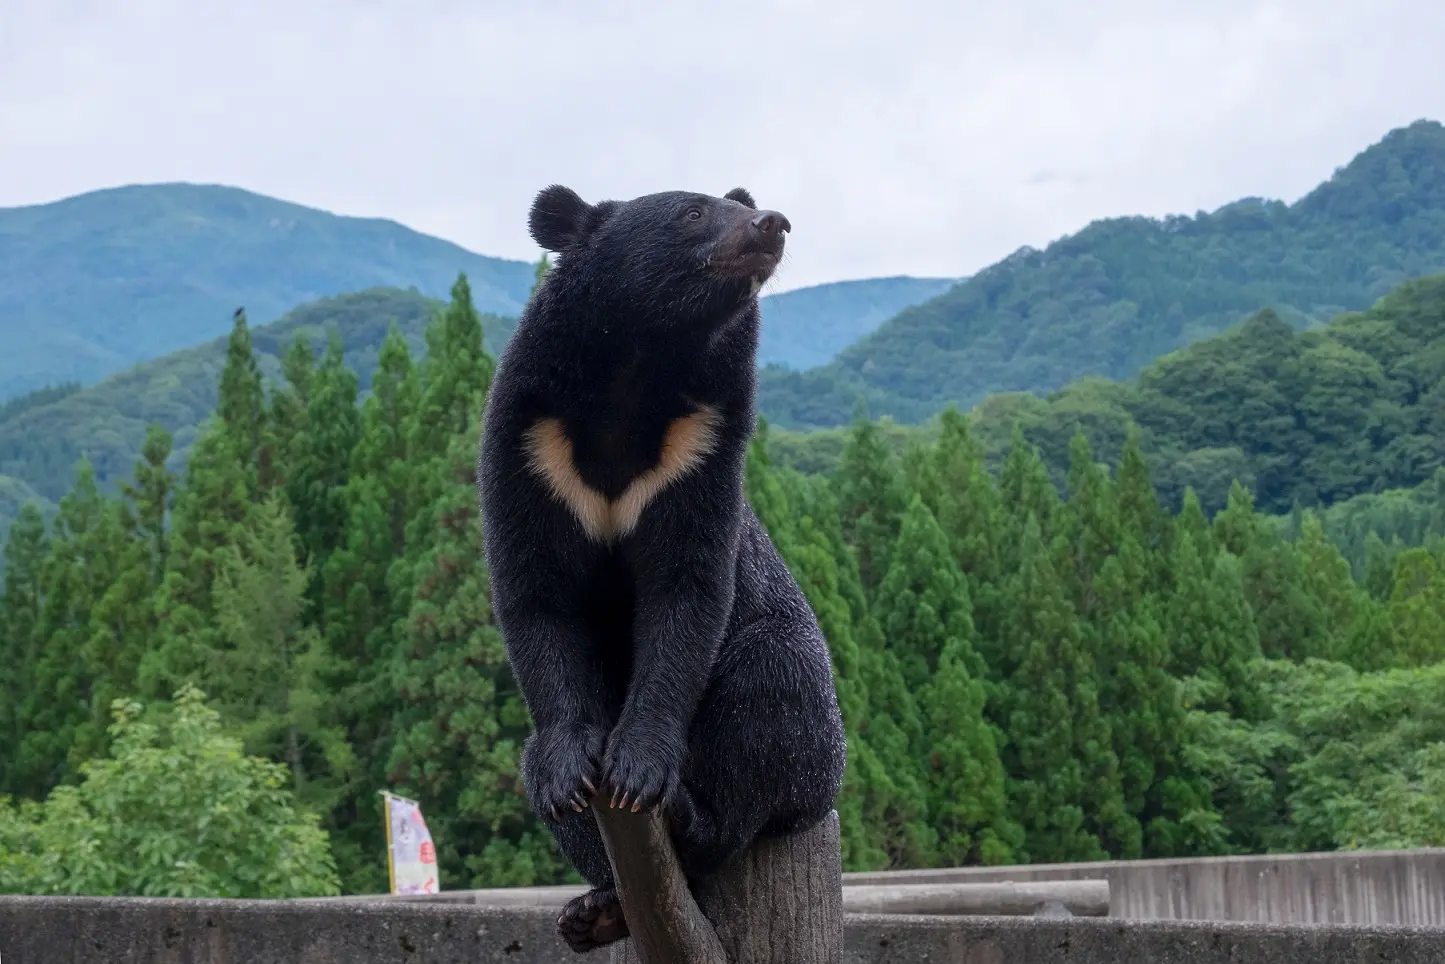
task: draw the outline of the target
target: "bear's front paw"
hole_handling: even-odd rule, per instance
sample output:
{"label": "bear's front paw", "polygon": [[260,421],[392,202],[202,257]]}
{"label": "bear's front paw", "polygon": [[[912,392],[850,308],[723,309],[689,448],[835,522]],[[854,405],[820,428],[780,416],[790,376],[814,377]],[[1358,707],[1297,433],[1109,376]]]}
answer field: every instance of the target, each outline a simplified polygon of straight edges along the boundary
{"label": "bear's front paw", "polygon": [[527,741],[522,754],[521,767],[528,797],[536,814],[556,822],[567,808],[581,813],[599,784],[601,764],[607,733],[599,727],[578,724],[545,728],[534,733]]}
{"label": "bear's front paw", "polygon": [[632,812],[666,806],[676,792],[680,774],[680,755],[668,741],[630,729],[618,728],[608,743],[602,769],[602,785],[612,807],[630,808]]}

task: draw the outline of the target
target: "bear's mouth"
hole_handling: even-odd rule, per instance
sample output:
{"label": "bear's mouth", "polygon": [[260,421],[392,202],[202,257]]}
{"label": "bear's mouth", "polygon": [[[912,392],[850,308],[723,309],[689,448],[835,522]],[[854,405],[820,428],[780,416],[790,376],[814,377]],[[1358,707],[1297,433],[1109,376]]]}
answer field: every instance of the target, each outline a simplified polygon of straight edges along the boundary
{"label": "bear's mouth", "polygon": [[729,280],[753,280],[761,283],[767,280],[776,270],[782,254],[763,250],[754,250],[739,253],[726,257],[714,256],[708,260],[708,267],[716,276]]}

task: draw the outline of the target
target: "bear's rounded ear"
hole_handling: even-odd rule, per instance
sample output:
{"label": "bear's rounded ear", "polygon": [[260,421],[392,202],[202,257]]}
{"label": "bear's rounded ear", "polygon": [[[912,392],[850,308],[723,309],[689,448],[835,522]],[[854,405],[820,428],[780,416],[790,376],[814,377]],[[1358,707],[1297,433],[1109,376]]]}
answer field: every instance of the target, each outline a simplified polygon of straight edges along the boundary
{"label": "bear's rounded ear", "polygon": [[756,209],[756,203],[751,195],[745,188],[737,187],[728,192],[723,196],[727,199],[735,201],[751,209]]}
{"label": "bear's rounded ear", "polygon": [[572,189],[559,185],[551,185],[539,192],[532,205],[529,215],[529,231],[535,242],[545,250],[564,251],[582,237],[587,220],[593,209]]}

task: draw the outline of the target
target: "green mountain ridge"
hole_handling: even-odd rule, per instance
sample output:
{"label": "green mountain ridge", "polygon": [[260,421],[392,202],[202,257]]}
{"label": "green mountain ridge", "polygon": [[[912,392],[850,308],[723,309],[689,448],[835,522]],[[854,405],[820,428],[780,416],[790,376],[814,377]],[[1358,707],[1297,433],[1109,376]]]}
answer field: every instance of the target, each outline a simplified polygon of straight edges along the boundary
{"label": "green mountain ridge", "polygon": [[[268,324],[292,309],[318,299],[376,287],[414,288],[422,295],[444,299],[458,273],[467,274],[479,312],[517,316],[534,282],[534,264],[485,256],[386,219],[343,216],[227,186],[181,183],[111,187],[40,205],[0,209],[0,400],[65,381],[89,384],[129,367],[225,334],[234,308],[244,306],[253,324]],[[815,286],[765,297],[763,360],[797,368],[820,364],[903,308],[941,292],[952,280],[889,277]]]}
{"label": "green mountain ridge", "polygon": [[[1253,491],[1260,510],[1285,515],[1294,505],[1329,506],[1368,496],[1385,496],[1375,529],[1407,535],[1428,522],[1432,494],[1388,496],[1428,484],[1445,461],[1445,274],[1407,282],[1363,312],[1346,312],[1325,325],[1299,332],[1270,310],[1259,312],[1243,325],[1159,358],[1128,384],[1091,375],[1046,396],[1020,392],[994,395],[973,410],[974,430],[992,466],[1002,463],[1015,423],[1040,451],[1057,484],[1066,488],[1070,437],[1081,427],[1102,462],[1118,459],[1130,429],[1139,429],[1161,494],[1177,507],[1187,485],[1194,488],[1207,512],[1222,508],[1236,479]],[[179,466],[215,404],[226,339],[217,340],[147,363],[86,389],[50,393],[33,406],[15,403],[0,409],[0,529],[33,497],[48,508],[70,487],[76,462],[86,455],[104,487],[130,475],[149,424],[156,421],[176,436],[172,463]],[[411,291],[375,289],[315,302],[251,332],[260,367],[273,380],[290,339],[303,334],[319,353],[331,329],[341,334],[348,362],[366,390],[375,368],[377,350],[393,322],[420,356],[424,326],[441,304]],[[798,432],[773,427],[768,446],[777,462],[812,473],[833,471],[847,439],[844,428]],[[883,423],[882,436],[896,453],[934,436],[937,421],[911,426]],[[495,352],[510,334],[511,319],[483,316],[486,345]],[[1340,522],[1341,543],[1363,544],[1362,509],[1349,509],[1349,530]]]}
{"label": "green mountain ridge", "polygon": [[[203,422],[216,407],[219,378],[226,356],[226,334],[204,343],[133,367],[96,384],[35,405],[12,404],[12,414],[0,421],[0,528],[7,526],[27,497],[37,498],[48,511],[73,482],[76,463],[84,456],[93,464],[99,485],[107,489],[131,473],[150,424],[159,424],[175,436],[171,465],[181,465]],[[273,381],[280,378],[281,359],[294,336],[306,336],[319,356],[332,329],[341,336],[347,360],[367,389],[376,363],[376,354],[392,323],[396,324],[415,353],[422,354],[424,327],[442,304],[411,290],[377,288],[315,301],[290,312],[280,320],[251,330],[261,372]],[[515,320],[483,314],[484,336],[492,352],[509,336]]]}
{"label": "green mountain ridge", "polygon": [[[1421,545],[1429,535],[1445,535],[1445,306],[1444,274],[1406,282],[1364,311],[1343,313],[1327,324],[1302,331],[1288,325],[1271,309],[1263,309],[1238,327],[1172,352],[1149,365],[1130,383],[1090,375],[1046,396],[1023,392],[994,394],[970,411],[973,432],[987,461],[996,471],[1008,455],[1015,426],[1040,453],[1054,483],[1067,491],[1071,439],[1081,429],[1100,463],[1116,464],[1131,431],[1138,431],[1158,492],[1175,509],[1183,503],[1186,487],[1193,488],[1207,514],[1225,508],[1235,481],[1246,487],[1259,509],[1285,520],[1296,507],[1319,508],[1328,530],[1358,569],[1369,533],[1407,545]],[[809,473],[832,473],[839,465],[851,430],[842,427],[803,432],[769,428],[769,450],[775,462]],[[940,419],[904,426],[885,418],[878,421],[879,439],[897,456],[936,437]]]}
{"label": "green mountain ridge", "polygon": [[1309,327],[1346,310],[1364,309],[1406,279],[1445,271],[1445,126],[1423,119],[1386,135],[1293,205],[1250,197],[1192,217],[1125,217],[1098,221],[1039,250],[1026,247],[928,302],[904,310],[826,365],[803,372],[766,370],[760,384],[760,409],[778,426],[798,428],[844,425],[861,397],[872,413],[915,424],[953,402],[966,407],[998,392],[1055,390],[1086,374],[1128,379],[1158,356],[1234,326],[1259,308],[1271,307],[1292,326]]}

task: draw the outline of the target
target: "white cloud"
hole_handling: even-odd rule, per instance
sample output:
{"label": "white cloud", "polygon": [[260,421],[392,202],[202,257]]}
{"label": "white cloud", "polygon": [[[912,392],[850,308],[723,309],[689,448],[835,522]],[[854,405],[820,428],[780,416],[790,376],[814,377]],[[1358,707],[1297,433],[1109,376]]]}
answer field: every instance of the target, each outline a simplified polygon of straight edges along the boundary
{"label": "white cloud", "polygon": [[3,0],[0,4],[0,205],[34,203],[118,183],[182,180],[228,183],[343,213],[390,217],[485,253],[532,258],[524,214],[533,192],[552,180],[568,184],[593,200],[679,187],[720,193],[739,183],[789,215],[795,228],[781,287],[870,274],[967,274],[1024,244],[1041,245],[1100,216],[1192,212],[1252,193],[1293,200],[1388,130],[1423,116],[1445,120],[1445,5],[1409,0],[1178,0],[857,3],[745,0],[734,2],[497,3],[456,0],[125,0]]}

